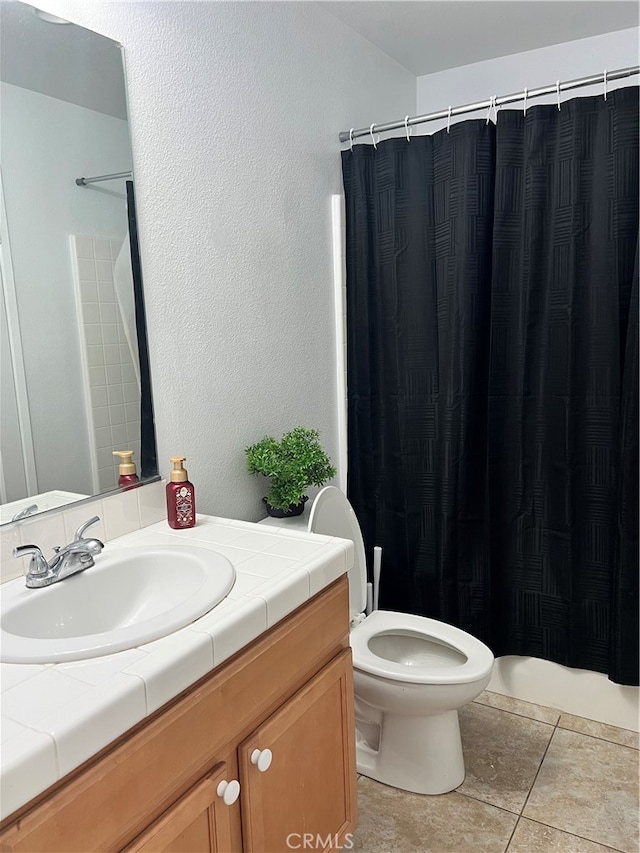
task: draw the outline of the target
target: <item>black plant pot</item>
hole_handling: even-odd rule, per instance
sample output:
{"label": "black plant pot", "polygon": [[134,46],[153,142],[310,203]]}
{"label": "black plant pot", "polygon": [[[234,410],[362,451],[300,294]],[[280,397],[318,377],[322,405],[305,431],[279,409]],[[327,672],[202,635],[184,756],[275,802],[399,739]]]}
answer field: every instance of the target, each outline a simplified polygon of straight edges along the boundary
{"label": "black plant pot", "polygon": [[268,516],[275,518],[286,518],[300,516],[304,511],[305,504],[308,499],[308,496],[304,496],[298,504],[291,504],[287,510],[272,507],[267,501],[266,497],[262,499],[265,505]]}

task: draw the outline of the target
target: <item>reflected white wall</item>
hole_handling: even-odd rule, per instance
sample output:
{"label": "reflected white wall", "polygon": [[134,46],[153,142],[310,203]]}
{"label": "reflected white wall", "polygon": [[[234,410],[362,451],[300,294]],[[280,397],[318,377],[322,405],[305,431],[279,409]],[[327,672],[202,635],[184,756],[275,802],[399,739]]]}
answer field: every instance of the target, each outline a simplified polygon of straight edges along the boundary
{"label": "reflected white wall", "polygon": [[131,157],[127,122],[9,84],[2,83],[0,93],[2,166],[11,255],[14,269],[39,491],[61,488],[91,494],[86,410],[80,368],[80,350],[69,241],[71,234],[93,234],[123,240],[127,225],[124,186],[76,187],[76,177],[131,169]]}

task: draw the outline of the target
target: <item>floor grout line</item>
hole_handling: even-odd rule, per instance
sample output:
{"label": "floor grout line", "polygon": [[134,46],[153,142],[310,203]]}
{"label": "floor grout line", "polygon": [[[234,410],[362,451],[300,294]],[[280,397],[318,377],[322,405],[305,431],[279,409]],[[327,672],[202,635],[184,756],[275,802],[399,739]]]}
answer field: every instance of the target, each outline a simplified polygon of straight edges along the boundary
{"label": "floor grout line", "polygon": [[[558,720],[555,724],[545,720],[541,720],[536,717],[523,713],[473,700],[472,704],[479,705],[483,707],[504,712],[515,716],[552,726],[559,729],[590,737],[620,746],[639,751],[640,747],[630,746],[600,735],[586,732],[560,725],[560,719],[564,713],[553,708],[548,708],[559,714]],[[632,729],[628,729],[618,726],[612,726],[612,728],[617,728],[623,732],[627,732],[634,735],[640,735],[640,733]],[[586,720],[604,726],[609,724],[576,715],[570,715],[580,719]]]}
{"label": "floor grout line", "polygon": [[587,841],[594,844],[598,844],[608,850],[612,851],[612,853],[624,853],[624,851],[598,841],[597,842],[592,839],[564,829],[560,829],[552,825],[544,823],[543,821],[522,815],[519,817],[545,827],[571,836],[578,839]]}
{"label": "floor grout line", "polygon": [[[591,717],[586,717],[582,715],[551,706],[547,706],[537,703],[529,702],[528,700],[518,699],[507,694],[497,693],[486,691],[492,695],[524,705],[530,705],[536,708],[547,710],[559,715],[559,718],[563,716],[573,717],[577,719],[604,726],[635,734],[639,734],[640,730],[632,728],[630,729],[624,726],[609,722],[605,722]],[[525,716],[531,719],[535,718],[521,712],[499,707],[483,701],[478,697],[469,704],[479,704],[494,708],[498,710],[503,710],[521,716]],[[546,722],[543,720],[537,720],[541,722]]]}
{"label": "floor grout line", "polygon": [[508,851],[512,841],[521,819],[522,819],[522,814],[518,815],[512,832],[507,841],[506,845],[504,849],[504,853],[508,853]]}
{"label": "floor grout line", "polygon": [[[554,723],[545,720],[541,720],[535,717],[505,708],[501,708],[493,705],[487,704],[474,700],[471,704],[479,705],[482,707],[489,708],[492,710],[500,711],[522,718],[527,719],[550,726],[557,726],[558,722]],[[557,720],[559,721],[560,715]],[[559,716],[560,712],[558,712]],[[552,710],[556,709],[549,709]]]}
{"label": "floor grout line", "polygon": [[[456,789],[449,793],[457,793],[468,799],[501,812],[515,817],[515,822],[502,853],[508,852],[521,821],[525,820],[554,832],[558,832],[589,843],[597,844],[609,853],[624,853],[624,851],[610,845],[567,829],[547,823],[542,820],[525,816],[524,813],[540,775],[542,767],[548,755],[552,741],[557,731],[567,731],[581,737],[592,738],[598,741],[638,752],[636,748],[599,735],[577,730],[559,725],[563,713],[558,711],[558,719],[553,723],[531,716],[508,709],[486,704],[474,700],[471,704],[491,709],[491,711],[502,711],[516,717],[549,726],[551,730],[549,737],[522,805],[519,810],[515,810],[489,802],[476,795]],[[635,734],[633,730],[625,729],[621,727],[613,727]],[[367,778],[362,774],[358,774],[358,778]],[[585,716],[578,719],[590,720]],[[554,712],[558,709],[548,709]]]}
{"label": "floor grout line", "polygon": [[474,801],[514,816],[518,818],[520,817],[520,812],[509,809],[503,806],[500,806],[482,799],[479,797],[469,793],[461,791],[459,789],[455,789],[449,793],[456,793]]}
{"label": "floor grout line", "polygon": [[[532,717],[527,714],[523,714],[518,711],[514,711],[509,708],[500,708],[496,705],[490,705],[484,702],[479,702],[476,698],[469,704],[476,705],[482,705],[483,708],[491,708],[492,711],[503,711],[507,714],[513,714],[514,717],[523,717],[527,720],[532,720],[537,723],[545,723],[549,726],[556,726],[558,723],[551,723],[547,720],[540,720],[536,717]],[[549,710],[557,714],[559,721],[562,712],[550,707]],[[540,705],[539,708],[544,708],[544,705]],[[580,719],[587,719],[585,717]]]}
{"label": "floor grout line", "polygon": [[[592,738],[621,747],[633,750],[637,752],[639,751],[640,747],[630,746],[602,736],[573,729],[565,728],[567,727],[556,725],[557,728],[562,731],[566,731]],[[631,730],[622,729],[622,731],[628,731],[637,734]]]}
{"label": "floor grout line", "polygon": [[521,819],[524,817],[523,813],[525,809],[532,791],[534,787],[543,764],[551,743],[554,734],[558,727],[557,722],[552,731],[536,772],[526,797],[520,811],[517,816],[515,824],[504,850],[504,853],[508,853],[508,850],[519,824]]}
{"label": "floor grout line", "polygon": [[531,785],[520,812],[520,817],[524,816],[524,811],[529,800],[531,794],[535,785],[548,752],[554,735],[558,728],[557,722],[554,727],[546,747]]}

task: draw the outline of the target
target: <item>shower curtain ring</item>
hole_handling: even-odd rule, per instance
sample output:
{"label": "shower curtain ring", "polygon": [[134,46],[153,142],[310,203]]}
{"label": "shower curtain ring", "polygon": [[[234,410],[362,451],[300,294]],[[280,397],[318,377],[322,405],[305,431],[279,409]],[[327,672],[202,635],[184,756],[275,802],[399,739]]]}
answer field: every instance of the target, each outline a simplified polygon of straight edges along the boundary
{"label": "shower curtain ring", "polygon": [[556,82],[557,104],[557,108],[559,112],[561,110],[560,91],[560,81],[559,78]]}
{"label": "shower curtain ring", "polygon": [[487,112],[486,123],[488,125],[490,121],[491,114],[491,110],[494,109],[494,121],[497,122],[497,96],[494,95],[490,97],[489,104]]}
{"label": "shower curtain ring", "polygon": [[349,132],[349,139],[350,151],[353,152],[353,138],[354,128],[351,128]]}
{"label": "shower curtain ring", "polygon": [[524,89],[523,101],[524,101],[523,109],[523,113],[526,117],[527,103],[527,95],[528,91],[526,86]]}
{"label": "shower curtain ring", "polygon": [[373,130],[375,123],[370,124],[370,134],[374,149],[377,150],[377,145],[376,141],[374,137]]}
{"label": "shower curtain ring", "polygon": [[603,89],[604,99],[606,102],[607,98],[607,70],[605,67],[603,77]]}
{"label": "shower curtain ring", "polygon": [[451,132],[450,131],[450,127],[451,115],[452,107],[450,104],[448,108],[447,127],[447,133]]}
{"label": "shower curtain ring", "polygon": [[410,141],[410,133],[408,125],[409,116],[408,114],[405,118],[404,122],[407,141],[411,142]]}

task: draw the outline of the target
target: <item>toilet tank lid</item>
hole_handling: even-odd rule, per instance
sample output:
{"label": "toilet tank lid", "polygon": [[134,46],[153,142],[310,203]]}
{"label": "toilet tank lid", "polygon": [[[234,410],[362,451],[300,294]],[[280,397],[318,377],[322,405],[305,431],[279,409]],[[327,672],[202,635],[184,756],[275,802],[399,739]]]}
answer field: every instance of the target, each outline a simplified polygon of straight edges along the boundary
{"label": "toilet tank lid", "polygon": [[349,574],[350,617],[353,618],[360,613],[364,612],[366,604],[366,586],[367,576],[364,544],[360,527],[353,508],[342,491],[334,486],[327,486],[318,493],[311,508],[308,526],[309,532],[352,540],[354,544],[354,565]]}

